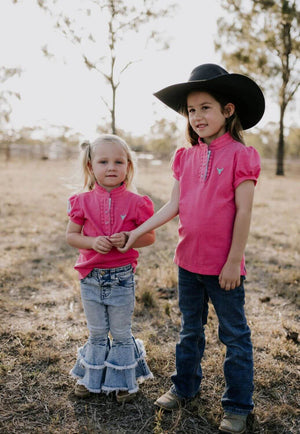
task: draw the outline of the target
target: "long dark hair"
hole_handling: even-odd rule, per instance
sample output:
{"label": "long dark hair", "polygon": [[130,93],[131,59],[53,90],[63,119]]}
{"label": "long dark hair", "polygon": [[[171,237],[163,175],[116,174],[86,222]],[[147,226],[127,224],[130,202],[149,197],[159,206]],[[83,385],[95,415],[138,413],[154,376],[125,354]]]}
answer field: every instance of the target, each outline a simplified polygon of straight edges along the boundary
{"label": "long dark hair", "polygon": [[[242,125],[238,116],[237,109],[235,106],[235,111],[232,116],[226,119],[226,132],[229,132],[233,139],[242,143],[245,144],[243,137],[243,130]],[[194,131],[189,122],[188,117],[188,113],[186,105],[182,108],[182,113],[187,119],[186,133],[185,135],[188,142],[193,146],[198,144],[199,135]],[[209,90],[209,91],[199,88],[199,91],[204,91],[208,93],[219,103],[221,107],[222,113],[224,113],[226,104],[231,103],[235,104],[231,101],[229,96],[221,95]]]}

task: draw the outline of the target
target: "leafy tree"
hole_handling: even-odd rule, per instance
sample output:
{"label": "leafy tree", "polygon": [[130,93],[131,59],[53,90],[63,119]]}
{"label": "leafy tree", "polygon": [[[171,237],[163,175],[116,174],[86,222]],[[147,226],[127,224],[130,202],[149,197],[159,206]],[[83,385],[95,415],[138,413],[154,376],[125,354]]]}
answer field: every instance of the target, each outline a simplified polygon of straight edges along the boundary
{"label": "leafy tree", "polygon": [[279,130],[276,175],[284,175],[284,153],[285,149],[284,128],[284,118],[288,104],[292,101],[299,87],[300,67],[300,43],[299,32],[300,17],[299,2],[288,0],[221,0],[221,4],[226,11],[226,15],[218,20],[219,37],[215,45],[217,50],[221,51],[223,60],[228,68],[251,76],[269,89],[276,98],[280,108]]}
{"label": "leafy tree", "polygon": [[14,97],[20,99],[20,94],[5,87],[5,83],[15,75],[20,75],[22,69],[18,68],[8,68],[2,66],[0,69],[0,127],[2,132],[5,127],[9,122],[12,109],[11,104],[11,99]]}
{"label": "leafy tree", "polygon": [[274,122],[269,122],[263,129],[259,129],[259,131],[255,131],[250,130],[245,132],[245,136],[246,142],[249,146],[255,147],[263,158],[272,158],[272,159],[276,157],[276,152],[278,132],[278,125]]}
{"label": "leafy tree", "polygon": [[5,149],[6,155],[6,159],[9,159],[10,155],[10,144],[12,139],[13,133],[9,128],[10,116],[12,111],[11,100],[14,98],[21,99],[20,94],[14,91],[10,90],[7,86],[7,82],[13,77],[21,74],[21,69],[14,67],[9,68],[1,66],[0,69],[0,141],[6,145]]}
{"label": "leafy tree", "polygon": [[171,122],[163,118],[157,121],[151,128],[151,138],[149,142],[148,146],[151,151],[156,153],[162,157],[170,158],[178,145],[183,138],[180,129],[175,121]]}
{"label": "leafy tree", "polygon": [[300,128],[295,126],[292,126],[289,131],[289,135],[287,137],[287,150],[288,154],[290,157],[299,159],[300,157]]}
{"label": "leafy tree", "polygon": [[[110,87],[111,93],[110,101],[102,97],[102,99],[110,113],[111,121],[111,132],[116,134],[116,105],[117,91],[120,84],[122,74],[137,60],[134,53],[135,46],[134,42],[144,41],[144,45],[153,43],[162,48],[168,48],[167,42],[162,39],[160,34],[153,26],[153,22],[169,16],[175,8],[175,4],[170,4],[164,8],[160,6],[158,1],[150,0],[86,0],[78,2],[69,2],[54,0],[37,0],[39,6],[51,14],[56,19],[56,26],[63,34],[69,40],[78,48],[86,66],[104,78],[106,82]],[[51,56],[47,46],[42,48],[46,55]]]}
{"label": "leafy tree", "polygon": [[[156,157],[163,158],[170,158],[179,144],[183,141],[182,133],[176,122],[162,118],[162,119],[156,121],[152,126],[149,135],[143,135],[139,136],[133,135],[129,132],[121,130],[117,130],[121,136],[135,152],[147,152],[155,154]],[[107,123],[97,128],[97,132],[101,134],[103,133],[107,133],[109,127]]]}

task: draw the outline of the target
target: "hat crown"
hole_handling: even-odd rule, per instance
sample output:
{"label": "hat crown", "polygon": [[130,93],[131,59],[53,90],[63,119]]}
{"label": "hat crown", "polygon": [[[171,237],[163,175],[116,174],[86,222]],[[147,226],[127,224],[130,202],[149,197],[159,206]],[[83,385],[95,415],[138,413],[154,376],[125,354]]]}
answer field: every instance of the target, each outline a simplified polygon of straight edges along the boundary
{"label": "hat crown", "polygon": [[203,64],[194,68],[192,72],[188,81],[193,81],[210,80],[220,76],[226,75],[230,74],[224,69],[218,65],[209,63],[210,64]]}

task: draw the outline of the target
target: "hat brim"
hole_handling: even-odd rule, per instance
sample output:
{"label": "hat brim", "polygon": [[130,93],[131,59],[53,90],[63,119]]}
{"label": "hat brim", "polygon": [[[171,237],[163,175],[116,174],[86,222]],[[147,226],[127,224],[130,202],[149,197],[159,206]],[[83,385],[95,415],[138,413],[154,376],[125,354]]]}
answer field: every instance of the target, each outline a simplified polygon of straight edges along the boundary
{"label": "hat brim", "polygon": [[253,80],[246,76],[232,73],[234,74],[223,75],[207,80],[190,81],[169,86],[160,90],[154,94],[159,100],[180,114],[184,114],[184,110],[186,106],[186,100],[189,93],[195,90],[214,92],[223,95],[228,96],[231,102],[235,104],[236,110],[244,130],[251,128],[258,123],[264,114],[265,106],[265,101],[264,96],[260,88]]}

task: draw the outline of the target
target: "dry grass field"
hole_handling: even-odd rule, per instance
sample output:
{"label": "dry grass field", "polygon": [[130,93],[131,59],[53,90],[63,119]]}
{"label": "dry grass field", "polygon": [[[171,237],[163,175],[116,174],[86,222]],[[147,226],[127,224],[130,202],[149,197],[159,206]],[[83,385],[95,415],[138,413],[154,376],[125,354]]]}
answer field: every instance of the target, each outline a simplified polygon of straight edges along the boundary
{"label": "dry grass field", "polygon": [[[180,316],[177,304],[176,269],[172,261],[177,237],[176,220],[157,230],[157,240],[154,245],[140,250],[140,259],[136,277],[136,305],[133,328],[135,336],[143,339],[146,347],[149,365],[156,378],[143,384],[135,402],[119,405],[113,396],[96,395],[84,400],[76,398],[73,393],[74,381],[68,374],[75,360],[77,347],[88,337],[84,314],[81,305],[77,276],[73,268],[77,252],[66,244],[64,234],[67,222],[66,209],[67,198],[72,192],[69,187],[75,166],[73,161],[14,160],[7,162],[0,161],[1,222],[0,299],[1,320],[0,325],[0,433],[62,433],[66,434],[127,433],[217,433],[222,413],[220,399],[224,385],[222,371],[224,348],[218,341],[216,316],[211,306],[207,328],[207,345],[203,363],[204,378],[201,395],[173,414],[156,410],[153,404],[155,399],[170,386],[170,375],[174,368],[174,352],[180,325]],[[251,232],[246,252],[248,271],[246,286],[246,309],[253,336],[255,363],[255,409],[248,421],[248,433],[295,434],[299,432],[299,328],[299,268],[300,162],[286,163],[286,177],[274,177],[273,162],[265,162],[256,193]],[[172,181],[169,165],[153,166],[149,163],[140,167],[138,177],[139,192],[150,195],[158,209],[168,198]]]}

